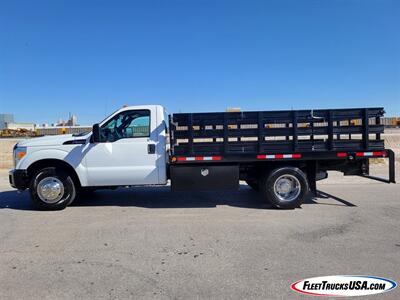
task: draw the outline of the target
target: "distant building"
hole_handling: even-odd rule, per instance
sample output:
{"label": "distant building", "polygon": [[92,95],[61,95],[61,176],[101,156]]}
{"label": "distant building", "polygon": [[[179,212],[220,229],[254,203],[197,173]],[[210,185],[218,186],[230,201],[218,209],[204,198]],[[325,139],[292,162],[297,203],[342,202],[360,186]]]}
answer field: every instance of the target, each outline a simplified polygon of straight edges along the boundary
{"label": "distant building", "polygon": [[16,132],[19,130],[24,130],[29,131],[33,134],[31,136],[53,135],[64,134],[77,134],[85,132],[88,132],[92,130],[92,126],[79,126],[77,123],[77,116],[70,114],[68,121],[64,121],[60,119],[57,123],[49,125],[48,123],[39,124],[23,122],[14,122],[14,114],[0,114],[0,130],[8,130]]}
{"label": "distant building", "polygon": [[76,126],[77,124],[77,117],[74,115],[72,115],[68,121],[68,126]]}
{"label": "distant building", "polygon": [[239,112],[242,110],[238,107],[228,107],[226,110],[226,112]]}
{"label": "distant building", "polygon": [[6,122],[5,129],[16,130],[22,129],[27,130],[34,131],[35,129],[35,124],[33,123],[25,123],[17,122],[19,123],[13,122]]}
{"label": "distant building", "polygon": [[72,115],[70,114],[68,121],[62,120],[64,119],[59,119],[57,122],[52,124],[52,126],[78,126],[77,121],[77,117],[74,115]]}
{"label": "distant building", "polygon": [[6,128],[6,123],[13,123],[14,121],[14,115],[12,114],[0,114],[0,130]]}
{"label": "distant building", "polygon": [[35,131],[37,135],[49,135],[70,134],[80,134],[78,133],[88,132],[92,130],[92,126],[65,126],[67,127],[59,126],[48,126],[46,127],[37,127],[36,126]]}

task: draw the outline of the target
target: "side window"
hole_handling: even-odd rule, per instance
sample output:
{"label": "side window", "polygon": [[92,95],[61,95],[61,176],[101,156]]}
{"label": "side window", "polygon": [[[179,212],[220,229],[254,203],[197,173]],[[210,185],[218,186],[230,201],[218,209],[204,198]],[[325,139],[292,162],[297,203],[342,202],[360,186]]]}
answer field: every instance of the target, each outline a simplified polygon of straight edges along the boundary
{"label": "side window", "polygon": [[131,110],[129,111],[124,111],[118,114],[101,126],[101,137],[102,141],[114,142],[114,141],[125,138],[148,137],[150,136],[150,110]]}

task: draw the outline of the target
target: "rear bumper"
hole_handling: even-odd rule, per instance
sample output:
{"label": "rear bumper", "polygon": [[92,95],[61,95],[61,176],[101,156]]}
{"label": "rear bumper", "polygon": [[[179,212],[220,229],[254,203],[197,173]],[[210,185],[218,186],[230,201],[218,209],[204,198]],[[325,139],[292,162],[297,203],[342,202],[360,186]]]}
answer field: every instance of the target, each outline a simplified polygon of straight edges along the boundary
{"label": "rear bumper", "polygon": [[10,185],[14,188],[21,190],[28,188],[29,181],[28,179],[28,175],[26,170],[15,169],[10,171],[9,172],[9,179]]}
{"label": "rear bumper", "polygon": [[389,149],[386,149],[387,156],[389,160],[389,167],[388,174],[388,178],[383,178],[372,176],[369,175],[369,166],[366,173],[366,174],[360,176],[375,180],[387,183],[396,183],[395,176],[395,155],[393,151]]}

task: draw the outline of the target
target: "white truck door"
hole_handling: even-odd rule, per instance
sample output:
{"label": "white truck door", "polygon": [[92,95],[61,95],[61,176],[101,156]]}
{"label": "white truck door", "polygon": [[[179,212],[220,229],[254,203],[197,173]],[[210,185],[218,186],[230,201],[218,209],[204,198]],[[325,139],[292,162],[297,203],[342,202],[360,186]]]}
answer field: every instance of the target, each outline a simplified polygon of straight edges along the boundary
{"label": "white truck door", "polygon": [[158,156],[155,150],[158,139],[156,109],[149,107],[150,108],[122,110],[101,124],[100,129],[102,142],[88,144],[84,158],[88,176],[88,186],[96,186],[129,185],[154,184],[159,184],[159,177],[156,163]]}

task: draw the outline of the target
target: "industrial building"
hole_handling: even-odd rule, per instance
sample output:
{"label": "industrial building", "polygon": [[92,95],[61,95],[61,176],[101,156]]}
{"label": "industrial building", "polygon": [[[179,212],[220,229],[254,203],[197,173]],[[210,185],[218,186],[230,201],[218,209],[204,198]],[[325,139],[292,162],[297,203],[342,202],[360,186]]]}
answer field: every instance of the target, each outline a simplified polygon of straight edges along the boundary
{"label": "industrial building", "polygon": [[0,130],[5,129],[6,129],[6,124],[9,123],[13,123],[14,121],[14,115],[12,114],[0,114]]}
{"label": "industrial building", "polygon": [[35,127],[35,132],[37,136],[49,135],[70,134],[75,134],[92,131],[92,127],[90,126],[47,126],[45,127]]}
{"label": "industrial building", "polygon": [[17,122],[19,123],[13,122],[7,122],[5,126],[5,129],[14,130],[18,130],[22,129],[30,131],[34,131],[35,129],[35,124],[33,123],[25,123]]}
{"label": "industrial building", "polygon": [[25,136],[40,136],[47,135],[70,134],[76,134],[89,131],[92,129],[91,126],[81,126],[77,125],[77,117],[70,114],[68,121],[59,120],[54,126],[48,126],[46,123],[41,126],[38,124],[23,122],[15,122],[13,114],[0,114],[0,137]]}

